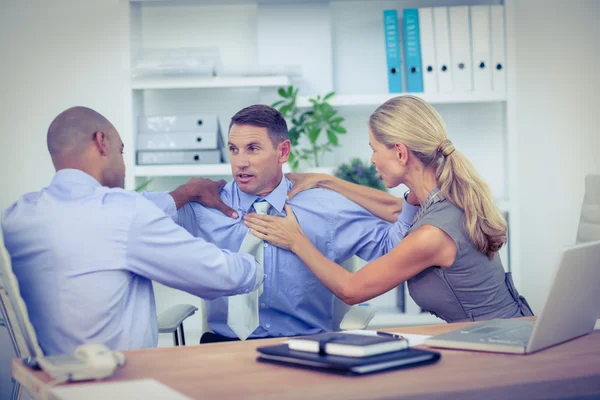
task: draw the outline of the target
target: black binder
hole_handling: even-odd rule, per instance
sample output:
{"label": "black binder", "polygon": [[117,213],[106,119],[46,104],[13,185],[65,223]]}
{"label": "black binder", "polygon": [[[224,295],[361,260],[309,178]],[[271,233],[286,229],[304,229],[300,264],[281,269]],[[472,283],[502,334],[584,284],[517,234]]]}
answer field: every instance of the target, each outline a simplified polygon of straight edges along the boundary
{"label": "black binder", "polygon": [[410,348],[398,351],[366,357],[351,357],[323,354],[301,351],[290,350],[287,344],[268,346],[256,348],[259,353],[258,361],[319,370],[346,375],[361,375],[385,370],[409,367],[437,362],[441,356],[439,352]]}

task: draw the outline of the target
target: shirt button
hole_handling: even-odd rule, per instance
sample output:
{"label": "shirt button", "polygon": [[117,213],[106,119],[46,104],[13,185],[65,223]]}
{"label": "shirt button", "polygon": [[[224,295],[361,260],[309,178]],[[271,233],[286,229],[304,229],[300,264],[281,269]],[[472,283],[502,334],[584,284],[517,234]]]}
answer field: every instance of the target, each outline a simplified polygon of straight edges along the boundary
{"label": "shirt button", "polygon": [[265,248],[268,247],[268,243],[264,243],[264,245],[263,245]]}
{"label": "shirt button", "polygon": [[270,324],[266,324],[266,328],[270,328],[272,326]]}
{"label": "shirt button", "polygon": [[264,308],[266,308],[266,304],[265,303],[261,303],[261,307]]}

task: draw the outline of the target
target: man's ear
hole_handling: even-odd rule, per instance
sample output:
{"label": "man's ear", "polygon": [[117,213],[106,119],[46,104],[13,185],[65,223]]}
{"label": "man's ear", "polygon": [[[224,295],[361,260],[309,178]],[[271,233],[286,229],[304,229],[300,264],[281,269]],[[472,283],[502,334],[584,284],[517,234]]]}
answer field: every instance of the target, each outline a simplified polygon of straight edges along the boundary
{"label": "man's ear", "polygon": [[100,131],[98,131],[94,133],[94,135],[93,140],[101,156],[106,156],[108,152],[108,149],[107,136],[104,132]]}
{"label": "man's ear", "polygon": [[279,162],[280,164],[284,164],[288,160],[291,149],[291,144],[290,140],[285,140],[278,145]]}
{"label": "man's ear", "polygon": [[403,165],[405,165],[408,161],[409,153],[407,147],[402,143],[399,142],[394,144],[394,149],[396,152],[396,157],[399,162]]}

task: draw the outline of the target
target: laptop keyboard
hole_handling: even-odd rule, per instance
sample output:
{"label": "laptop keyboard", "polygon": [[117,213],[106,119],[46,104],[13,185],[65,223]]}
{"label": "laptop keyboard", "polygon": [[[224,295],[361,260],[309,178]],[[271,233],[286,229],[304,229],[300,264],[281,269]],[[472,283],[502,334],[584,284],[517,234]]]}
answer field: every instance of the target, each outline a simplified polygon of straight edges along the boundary
{"label": "laptop keyboard", "polygon": [[513,329],[503,331],[495,335],[487,337],[487,341],[490,343],[509,344],[520,344],[518,345],[526,344],[529,340],[533,329],[533,325],[526,325],[521,327]]}

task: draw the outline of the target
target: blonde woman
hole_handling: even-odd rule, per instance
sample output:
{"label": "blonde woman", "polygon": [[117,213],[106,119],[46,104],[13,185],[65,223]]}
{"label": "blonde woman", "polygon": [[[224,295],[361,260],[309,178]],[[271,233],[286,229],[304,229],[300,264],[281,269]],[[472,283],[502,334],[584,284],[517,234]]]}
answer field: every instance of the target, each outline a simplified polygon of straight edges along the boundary
{"label": "blonde woman", "polygon": [[[371,160],[388,188],[404,184],[410,189],[410,197],[422,206],[404,239],[387,254],[367,265],[357,272],[351,273],[324,257],[302,232],[290,206],[286,205],[286,218],[251,214],[244,220],[257,236],[275,245],[292,251],[300,258],[322,283],[347,304],[361,303],[384,293],[406,281],[411,295],[420,307],[449,322],[472,321],[533,315],[524,298],[517,293],[509,274],[505,273],[497,252],[506,243],[508,226],[495,206],[489,189],[467,159],[457,151],[447,137],[444,124],[438,113],[426,101],[414,96],[400,96],[387,101],[372,114],[369,121],[369,142],[373,152]],[[291,174],[296,186],[290,196],[313,187],[327,188],[340,193],[384,219],[394,221],[401,208],[400,200],[372,189],[352,184],[331,176],[316,174]]]}

